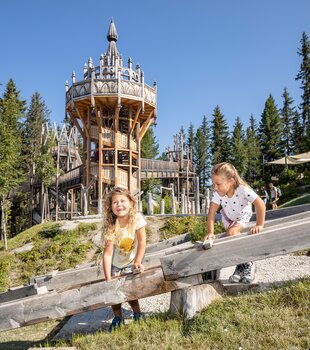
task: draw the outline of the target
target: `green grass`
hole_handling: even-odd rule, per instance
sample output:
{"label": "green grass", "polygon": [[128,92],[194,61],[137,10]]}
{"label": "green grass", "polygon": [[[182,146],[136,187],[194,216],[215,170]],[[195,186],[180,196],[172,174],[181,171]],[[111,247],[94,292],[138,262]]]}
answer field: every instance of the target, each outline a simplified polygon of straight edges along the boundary
{"label": "green grass", "polygon": [[[8,240],[8,252],[3,249],[0,252],[0,291],[4,291],[11,287],[17,286],[28,282],[30,277],[41,275],[56,269],[63,270],[71,268],[84,261],[89,251],[94,248],[92,243],[88,239],[88,232],[97,228],[96,224],[88,224],[80,223],[74,230],[62,230],[60,223],[48,223],[35,226]],[[32,242],[34,247],[29,251],[12,254],[11,251],[16,248],[21,247],[28,242]]]}
{"label": "green grass", "polygon": [[129,324],[111,334],[104,331],[85,336],[74,335],[71,343],[63,342],[56,343],[57,346],[75,346],[80,350],[92,350],[103,349],[116,350],[143,349],[152,350],[165,349],[178,350],[199,349],[210,350],[253,349],[257,350],[310,349],[310,320],[309,316],[310,308],[310,279],[304,279],[295,284],[291,283],[264,293],[249,293],[234,297],[226,297],[211,304],[188,323],[183,323],[181,318],[175,318],[171,319],[165,314],[150,317],[140,324]]}
{"label": "green grass", "polygon": [[283,208],[297,205],[308,204],[310,203],[310,194],[306,194],[296,198],[295,198],[278,206],[279,208]]}

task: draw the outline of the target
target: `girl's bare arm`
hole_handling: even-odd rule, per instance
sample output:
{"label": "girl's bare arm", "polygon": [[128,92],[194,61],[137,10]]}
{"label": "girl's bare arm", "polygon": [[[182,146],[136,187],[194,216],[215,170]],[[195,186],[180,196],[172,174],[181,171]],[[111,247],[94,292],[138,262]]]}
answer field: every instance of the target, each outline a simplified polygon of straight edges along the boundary
{"label": "girl's bare arm", "polygon": [[134,264],[133,264],[135,268],[140,268],[144,271],[144,267],[142,263],[142,260],[144,256],[146,247],[146,236],[145,227],[142,227],[136,231],[136,235],[138,243],[136,256],[135,257]]}
{"label": "girl's bare arm", "polygon": [[113,247],[113,243],[111,242],[107,242],[104,249],[103,256],[103,265],[104,275],[106,280],[110,280],[111,278],[111,269],[112,261]]}
{"label": "girl's bare arm", "polygon": [[255,207],[256,215],[256,225],[250,229],[250,233],[258,233],[262,230],[265,223],[265,219],[266,207],[263,201],[260,197],[257,197],[255,201],[253,203]]}
{"label": "girl's bare arm", "polygon": [[207,227],[208,233],[204,240],[209,239],[214,239],[214,230],[215,216],[217,211],[219,207],[219,205],[211,201],[210,206],[207,216]]}

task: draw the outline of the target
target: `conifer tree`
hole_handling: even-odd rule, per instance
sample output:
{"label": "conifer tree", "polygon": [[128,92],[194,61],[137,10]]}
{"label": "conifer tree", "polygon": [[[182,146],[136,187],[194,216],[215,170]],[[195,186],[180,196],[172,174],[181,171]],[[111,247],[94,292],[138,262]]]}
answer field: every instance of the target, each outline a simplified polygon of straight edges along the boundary
{"label": "conifer tree", "polygon": [[[23,131],[24,142],[26,146],[24,152],[26,161],[25,163],[27,172],[29,175],[29,186],[30,190],[29,199],[29,225],[32,226],[32,215],[33,207],[32,209],[33,197],[33,185],[35,180],[41,182],[41,215],[42,213],[44,192],[46,191],[46,186],[50,185],[50,181],[42,175],[47,171],[51,171],[50,167],[51,165],[55,175],[55,167],[50,148],[43,145],[42,132],[43,124],[50,122],[50,112],[47,107],[39,92],[36,92],[32,95],[30,105],[27,111]],[[49,146],[50,141],[48,143]]]}
{"label": "conifer tree", "polygon": [[25,101],[21,100],[19,94],[21,93],[17,90],[13,80],[9,80],[2,98],[0,100],[0,194],[1,216],[1,236],[4,241],[6,250],[7,248],[7,224],[9,215],[11,200],[10,194],[12,193],[23,180],[23,174],[20,166],[22,162],[21,157],[21,150],[22,144],[21,139],[20,122],[25,110]]}
{"label": "conifer tree", "polygon": [[[260,130],[260,139],[264,162],[269,162],[277,159],[284,156],[284,151],[281,147],[281,143],[282,125],[278,110],[273,97],[271,93],[266,101],[263,113],[261,118],[259,130]],[[266,172],[265,176],[266,178],[276,174],[275,167],[269,166],[265,168]]]}
{"label": "conifer tree", "polygon": [[202,125],[197,129],[195,137],[194,150],[194,162],[196,166],[196,172],[199,177],[200,186],[200,190],[204,193],[208,185],[208,181],[210,178],[211,163],[210,136],[210,128],[208,124],[206,116],[203,116]]}
{"label": "conifer tree", "polygon": [[222,162],[230,162],[229,141],[229,129],[226,121],[221,111],[219,106],[216,106],[213,113],[213,118],[211,126],[211,148],[213,156],[212,164],[216,164]]}
{"label": "conifer tree", "polygon": [[159,152],[159,145],[154,132],[152,125],[147,131],[144,136],[141,143],[141,157],[144,158],[150,159],[154,159],[158,156]]}
{"label": "conifer tree", "polygon": [[292,119],[292,135],[291,133],[292,139],[292,154],[297,154],[302,153],[303,148],[302,145],[302,141],[301,136],[303,133],[302,127],[300,119],[300,114],[295,109]]}
{"label": "conifer tree", "polygon": [[253,115],[251,115],[250,120],[250,124],[246,131],[246,138],[247,160],[247,170],[245,178],[249,183],[253,184],[255,180],[261,179],[261,173],[263,161],[261,153],[257,126],[256,121]]}
{"label": "conifer tree", "polygon": [[301,56],[302,60],[299,71],[295,79],[300,81],[300,87],[302,90],[302,95],[301,97],[302,101],[300,107],[302,124],[302,128],[303,132],[301,136],[302,138],[302,151],[306,152],[310,150],[310,41],[307,34],[303,31],[301,42],[300,40],[301,46],[298,50],[298,54]]}
{"label": "conifer tree", "polygon": [[194,146],[195,134],[194,126],[192,122],[190,122],[190,123],[187,134],[187,139],[186,144],[189,149],[193,149]]}
{"label": "conifer tree", "polygon": [[204,190],[206,185],[204,176],[204,172],[206,167],[206,141],[202,132],[201,128],[198,128],[195,135],[194,144],[193,160],[196,167],[196,174],[199,178],[199,182],[200,188],[203,192]]}
{"label": "conifer tree", "polygon": [[280,111],[282,126],[283,126],[282,139],[282,147],[284,150],[285,155],[291,155],[293,150],[293,141],[294,143],[293,137],[292,130],[294,114],[294,109],[292,105],[294,101],[293,100],[290,96],[288,91],[286,87],[285,87],[282,95],[283,99],[283,106]]}
{"label": "conifer tree", "polygon": [[245,141],[245,137],[243,129],[243,125],[239,117],[237,117],[236,120],[233,130],[232,137],[230,142],[231,146],[231,161],[234,165],[235,167],[238,171],[241,177],[244,177],[246,173],[247,169],[248,162],[247,159],[247,151]]}

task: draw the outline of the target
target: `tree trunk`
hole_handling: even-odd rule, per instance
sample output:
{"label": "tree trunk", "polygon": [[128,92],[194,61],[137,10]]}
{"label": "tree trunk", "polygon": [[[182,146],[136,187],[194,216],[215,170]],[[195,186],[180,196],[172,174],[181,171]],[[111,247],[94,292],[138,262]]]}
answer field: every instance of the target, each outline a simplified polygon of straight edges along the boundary
{"label": "tree trunk", "polygon": [[8,249],[7,242],[6,222],[5,216],[6,218],[5,211],[5,200],[4,195],[2,195],[1,202],[1,226],[2,238],[4,242],[5,248],[6,251]]}

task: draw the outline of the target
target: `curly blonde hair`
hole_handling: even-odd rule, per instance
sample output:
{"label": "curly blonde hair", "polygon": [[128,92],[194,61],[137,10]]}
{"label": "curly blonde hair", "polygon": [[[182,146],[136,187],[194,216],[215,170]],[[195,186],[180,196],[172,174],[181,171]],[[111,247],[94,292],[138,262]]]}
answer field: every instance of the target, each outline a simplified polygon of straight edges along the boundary
{"label": "curly blonde hair", "polygon": [[102,238],[103,246],[104,248],[107,242],[114,242],[116,234],[115,229],[115,225],[117,217],[112,210],[112,201],[114,195],[123,195],[127,197],[130,201],[132,203],[132,207],[129,212],[129,220],[128,224],[129,226],[133,225],[136,216],[137,210],[137,201],[135,197],[131,195],[129,191],[123,188],[115,187],[108,193],[104,201],[103,208],[103,225]]}
{"label": "curly blonde hair", "polygon": [[221,175],[228,179],[228,180],[233,179],[235,180],[234,186],[235,190],[239,185],[247,186],[245,187],[250,187],[240,176],[238,172],[234,166],[230,163],[224,162],[214,165],[211,171],[211,175],[217,175],[215,176]]}

